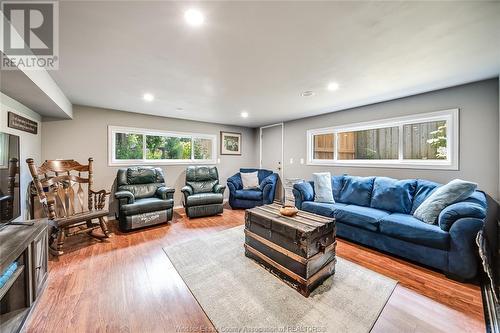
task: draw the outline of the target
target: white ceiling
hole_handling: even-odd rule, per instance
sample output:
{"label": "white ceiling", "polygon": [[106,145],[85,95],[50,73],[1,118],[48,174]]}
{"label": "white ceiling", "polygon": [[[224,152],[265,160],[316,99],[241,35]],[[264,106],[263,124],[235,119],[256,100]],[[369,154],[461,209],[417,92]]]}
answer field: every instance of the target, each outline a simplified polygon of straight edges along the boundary
{"label": "white ceiling", "polygon": [[[73,103],[143,113],[252,127],[334,111],[497,76],[500,72],[500,2],[230,2],[145,2],[141,1],[109,2],[61,2],[60,17],[60,69],[50,73]],[[205,15],[205,24],[198,28],[186,26],[182,12],[191,7],[199,8]],[[340,83],[339,91],[330,92],[325,89],[329,80]],[[154,93],[156,100],[151,103],[143,102],[142,95],[146,92]],[[301,97],[300,92],[311,89],[318,94],[313,97]],[[246,120],[239,117],[243,109],[251,115]]]}

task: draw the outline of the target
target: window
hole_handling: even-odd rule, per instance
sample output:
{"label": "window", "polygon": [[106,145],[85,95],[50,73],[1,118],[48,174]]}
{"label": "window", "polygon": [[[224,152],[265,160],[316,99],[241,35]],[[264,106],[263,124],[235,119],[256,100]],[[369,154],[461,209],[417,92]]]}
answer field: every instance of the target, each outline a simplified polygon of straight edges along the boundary
{"label": "window", "polygon": [[404,125],[403,129],[404,141],[403,153],[404,159],[433,160],[447,160],[447,140],[446,121],[433,121],[431,122],[427,122],[414,124]]}
{"label": "window", "polygon": [[214,164],[216,160],[216,136],[204,134],[164,132],[152,130],[122,127],[109,126],[108,130],[110,155],[109,160],[109,165],[126,165],[142,163],[155,164],[168,164],[199,163]]}
{"label": "window", "polygon": [[334,155],[334,134],[319,134],[314,136],[314,158],[322,160],[329,160],[333,159]]}
{"label": "window", "polygon": [[386,167],[445,169],[458,170],[458,109],[449,110],[363,123],[311,130],[307,131],[308,164],[313,165],[375,166]]}
{"label": "window", "polygon": [[338,160],[391,160],[398,159],[399,127],[388,127],[387,128],[373,129],[338,133]]}
{"label": "window", "polygon": [[115,133],[115,142],[116,142],[114,155],[116,160],[143,160],[143,134],[123,133]]}

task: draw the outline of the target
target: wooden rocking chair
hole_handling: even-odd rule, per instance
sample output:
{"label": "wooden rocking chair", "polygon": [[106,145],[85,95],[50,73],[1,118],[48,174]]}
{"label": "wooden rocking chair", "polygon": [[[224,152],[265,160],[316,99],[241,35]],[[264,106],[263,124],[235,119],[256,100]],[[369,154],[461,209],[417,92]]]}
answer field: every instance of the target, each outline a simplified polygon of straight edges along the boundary
{"label": "wooden rocking chair", "polygon": [[[32,158],[26,160],[33,179],[33,183],[41,203],[53,228],[49,242],[49,248],[52,254],[61,256],[65,237],[84,233],[101,240],[110,236],[106,223],[106,218],[109,210],[105,209],[106,197],[111,193],[104,190],[96,191],[92,190],[93,182],[93,158],[88,158],[88,165],[83,165],[73,160],[47,160],[40,167],[36,167]],[[96,228],[102,229],[103,235],[93,233]],[[87,202],[85,206],[85,187],[87,187]]]}

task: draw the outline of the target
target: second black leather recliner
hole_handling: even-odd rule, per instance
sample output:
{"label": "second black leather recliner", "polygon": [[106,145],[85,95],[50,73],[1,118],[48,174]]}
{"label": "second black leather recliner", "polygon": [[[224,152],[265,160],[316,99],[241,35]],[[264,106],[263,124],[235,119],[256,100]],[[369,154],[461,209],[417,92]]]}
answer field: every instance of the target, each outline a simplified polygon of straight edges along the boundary
{"label": "second black leather recliner", "polygon": [[217,168],[214,166],[189,166],[186,171],[186,184],[182,189],[184,196],[184,206],[187,216],[191,218],[196,217],[209,216],[223,213],[223,194],[226,187],[219,184],[219,180]]}

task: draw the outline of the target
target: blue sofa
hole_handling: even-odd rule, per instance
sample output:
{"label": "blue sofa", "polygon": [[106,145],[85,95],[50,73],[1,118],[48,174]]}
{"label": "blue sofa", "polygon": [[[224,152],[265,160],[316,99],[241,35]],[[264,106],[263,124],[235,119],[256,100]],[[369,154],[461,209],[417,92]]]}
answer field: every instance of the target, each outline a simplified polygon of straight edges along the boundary
{"label": "blue sofa", "polygon": [[321,215],[335,217],[337,222],[337,235],[343,238],[394,254],[443,271],[449,277],[462,280],[472,279],[476,276],[478,268],[478,258],[475,240],[477,233],[482,227],[486,216],[487,204],[484,193],[477,191],[464,201],[452,204],[441,212],[435,225],[426,224],[412,216],[413,212],[440,184],[420,179],[398,180],[385,177],[358,177],[345,175],[332,177],[334,204],[314,202],[314,182],[302,182],[294,185],[293,191],[296,208]]}
{"label": "blue sofa", "polygon": [[[230,192],[229,203],[232,208],[238,208],[245,209],[272,203],[274,200],[278,175],[269,170],[261,169],[253,169],[241,168],[240,172],[227,179],[227,185]],[[243,189],[243,186],[240,173],[247,173],[254,172],[258,171],[259,188],[255,189]]]}

